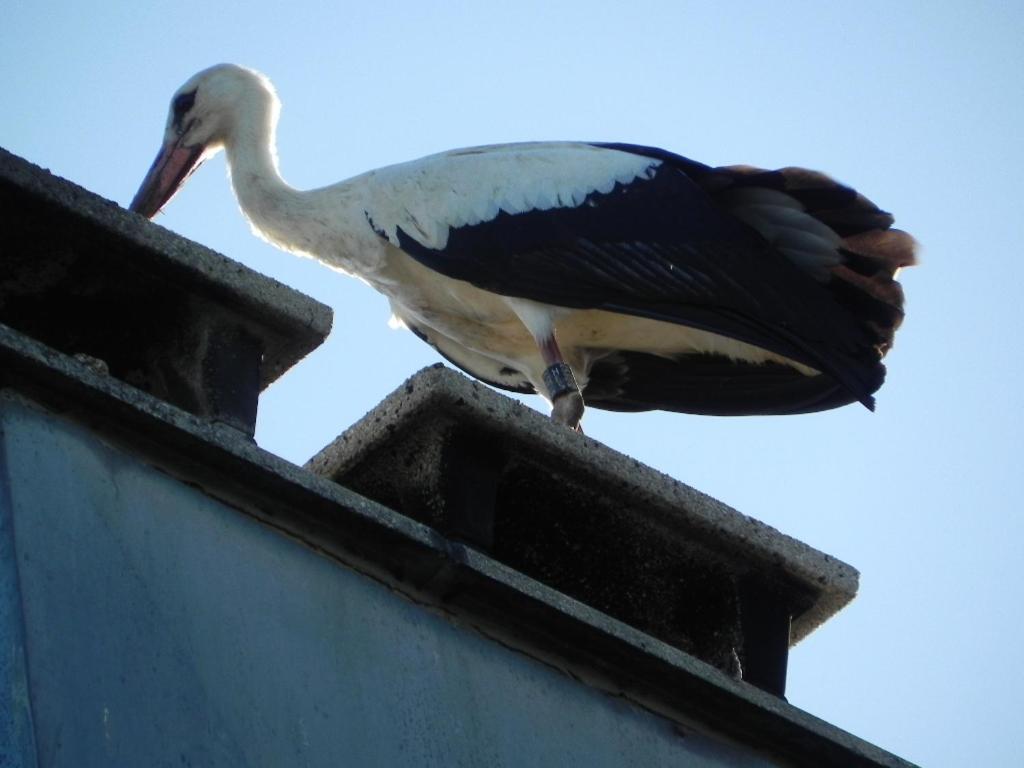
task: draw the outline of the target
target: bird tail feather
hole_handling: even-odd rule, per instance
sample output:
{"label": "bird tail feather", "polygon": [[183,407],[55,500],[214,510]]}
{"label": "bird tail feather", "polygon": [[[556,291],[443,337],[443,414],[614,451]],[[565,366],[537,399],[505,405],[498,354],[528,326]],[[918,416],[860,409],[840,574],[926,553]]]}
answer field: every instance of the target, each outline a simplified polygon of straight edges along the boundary
{"label": "bird tail feather", "polygon": [[870,337],[880,360],[892,346],[894,335],[904,318],[904,293],[896,278],[900,268],[915,265],[917,244],[912,236],[901,230],[892,228],[893,216],[853,189],[819,172],[792,166],[773,171],[747,166],[729,166],[711,170],[714,180],[709,179],[704,183],[717,195],[743,188],[765,188],[784,193],[799,203],[803,211],[832,230],[839,239],[837,249],[840,258],[829,266],[827,286],[835,299],[855,317]]}

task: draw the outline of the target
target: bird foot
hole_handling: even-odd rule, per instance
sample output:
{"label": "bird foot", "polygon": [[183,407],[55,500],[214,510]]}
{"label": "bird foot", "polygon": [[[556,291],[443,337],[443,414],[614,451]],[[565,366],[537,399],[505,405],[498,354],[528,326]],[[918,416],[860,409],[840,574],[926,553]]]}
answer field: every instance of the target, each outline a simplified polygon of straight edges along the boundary
{"label": "bird foot", "polygon": [[575,390],[561,395],[554,400],[551,415],[552,420],[558,423],[563,424],[574,430],[581,432],[580,422],[585,409],[583,398],[579,391]]}
{"label": "bird foot", "polygon": [[573,429],[579,430],[579,423],[584,412],[584,402],[570,366],[564,362],[555,362],[544,371],[543,378],[553,405],[551,416],[556,423],[564,424]]}

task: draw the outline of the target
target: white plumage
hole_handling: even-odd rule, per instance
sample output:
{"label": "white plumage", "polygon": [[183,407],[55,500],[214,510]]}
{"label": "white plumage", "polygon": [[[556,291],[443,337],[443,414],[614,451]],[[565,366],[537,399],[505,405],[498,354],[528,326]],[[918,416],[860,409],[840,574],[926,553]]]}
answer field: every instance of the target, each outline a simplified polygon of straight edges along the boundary
{"label": "white plumage", "polygon": [[882,357],[902,316],[902,297],[892,275],[912,260],[912,239],[889,227],[893,219],[854,192],[821,175],[798,169],[768,172],[742,167],[716,169],[652,148],[572,142],[523,143],[456,150],[372,171],[320,190],[298,191],[285,184],[278,173],[274,142],[279,103],[266,77],[235,65],[219,65],[195,75],[174,95],[163,147],[130,207],[150,217],[156,214],[204,157],[225,148],[235,194],[255,232],[277,246],[362,278],[388,298],[395,316],[457,365],[491,383],[519,391],[535,390],[555,401],[555,417],[575,427],[583,405],[563,363],[567,363],[588,404],[623,410],[657,408],[710,413],[788,413],[832,407],[857,399],[867,404],[881,380]]}
{"label": "white plumage", "polygon": [[426,248],[444,249],[451,229],[492,221],[501,210],[509,214],[580,206],[594,192],[605,194],[611,192],[616,183],[627,184],[648,174],[660,161],[573,142],[549,142],[499,145],[450,151],[370,172],[343,184],[358,185],[367,191],[366,210],[372,212],[374,226],[386,235],[393,245],[398,245],[396,233],[399,226]]}

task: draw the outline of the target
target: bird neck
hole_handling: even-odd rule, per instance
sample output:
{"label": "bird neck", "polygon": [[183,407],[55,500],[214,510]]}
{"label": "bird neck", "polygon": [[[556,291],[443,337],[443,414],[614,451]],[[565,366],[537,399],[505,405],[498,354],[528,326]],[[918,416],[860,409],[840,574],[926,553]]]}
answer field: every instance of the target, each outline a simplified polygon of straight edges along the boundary
{"label": "bird neck", "polygon": [[290,251],[304,251],[301,233],[305,207],[302,202],[303,193],[293,188],[284,181],[279,173],[276,149],[276,115],[264,108],[249,115],[240,115],[236,123],[237,129],[224,144],[226,152],[231,182],[241,209],[256,233],[273,244]]}
{"label": "bird neck", "polygon": [[235,129],[224,143],[232,185],[241,208],[255,233],[273,245],[292,253],[311,257],[347,273],[368,276],[379,270],[381,257],[378,239],[367,224],[363,207],[358,203],[359,189],[345,182],[310,191],[300,191],[293,188],[282,179],[278,169],[276,146],[276,128],[277,110],[273,102],[268,105],[250,104],[249,114],[236,114]]}

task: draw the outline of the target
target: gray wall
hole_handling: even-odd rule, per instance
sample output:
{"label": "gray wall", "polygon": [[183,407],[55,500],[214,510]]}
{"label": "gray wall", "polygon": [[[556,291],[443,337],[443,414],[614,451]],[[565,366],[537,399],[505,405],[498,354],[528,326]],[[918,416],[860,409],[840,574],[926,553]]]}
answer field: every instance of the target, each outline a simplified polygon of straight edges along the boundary
{"label": "gray wall", "polygon": [[39,766],[318,766],[767,766],[775,762],[671,722],[588,687],[555,670],[448,621],[98,439],[87,430],[14,400],[0,398],[0,635],[11,652],[0,666],[1,705],[0,765],[35,765],[27,708],[18,705],[17,690],[27,680]]}

